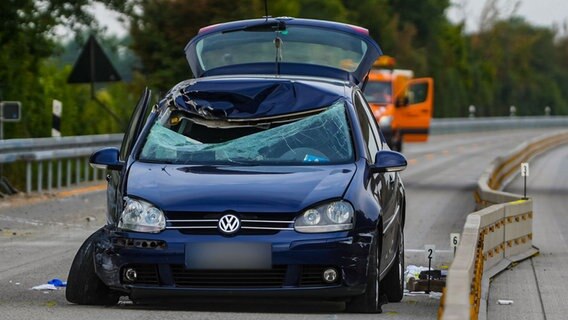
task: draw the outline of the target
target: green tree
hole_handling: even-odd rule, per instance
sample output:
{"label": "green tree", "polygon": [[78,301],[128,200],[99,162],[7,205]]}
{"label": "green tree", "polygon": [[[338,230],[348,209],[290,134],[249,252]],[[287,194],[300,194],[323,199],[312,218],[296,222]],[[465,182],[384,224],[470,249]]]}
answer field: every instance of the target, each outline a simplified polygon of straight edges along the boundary
{"label": "green tree", "polygon": [[40,75],[44,63],[52,54],[57,46],[54,40],[54,27],[63,24],[70,28],[78,30],[86,26],[96,29],[97,27],[91,14],[85,10],[86,6],[98,2],[105,4],[112,8],[119,9],[125,9],[125,5],[122,1],[114,0],[88,0],[66,1],[57,0],[43,1],[21,0],[0,1],[0,100],[18,100],[22,102],[23,108],[23,121],[6,125],[6,137],[33,137],[49,135],[49,127],[46,123],[45,118],[50,118],[48,109],[50,105],[46,105],[42,82],[47,83]]}
{"label": "green tree", "polygon": [[143,66],[142,71],[148,78],[150,84],[163,92],[169,89],[173,84],[191,77],[191,71],[184,57],[183,49],[192,37],[196,35],[201,27],[221,22],[261,16],[263,11],[258,1],[254,0],[235,1],[219,0],[205,0],[193,1],[190,6],[186,0],[142,0],[140,4],[140,12],[131,15],[131,32],[133,40],[132,48],[140,58]]}
{"label": "green tree", "polygon": [[[556,111],[565,111],[568,100],[568,96],[559,85],[567,76],[565,68],[558,68],[562,65],[561,50],[555,41],[556,34],[550,29],[532,26],[523,19],[516,17],[496,22],[493,27],[471,37],[473,56],[478,60],[474,63],[479,66],[482,72],[477,79],[480,87],[473,91],[479,91],[483,89],[484,95],[478,103],[486,106],[483,115],[508,115],[510,105],[516,105],[519,115],[541,115],[546,105],[554,106]],[[485,91],[490,87],[490,92]]]}

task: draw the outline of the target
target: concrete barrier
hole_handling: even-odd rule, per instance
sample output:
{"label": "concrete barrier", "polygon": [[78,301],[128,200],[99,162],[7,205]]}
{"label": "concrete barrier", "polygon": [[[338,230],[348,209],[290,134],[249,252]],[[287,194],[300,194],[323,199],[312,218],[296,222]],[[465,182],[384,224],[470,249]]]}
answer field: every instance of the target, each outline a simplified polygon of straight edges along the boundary
{"label": "concrete barrier", "polygon": [[495,159],[480,177],[475,197],[479,210],[468,215],[462,234],[461,241],[457,249],[455,258],[449,269],[446,286],[441,300],[438,318],[443,320],[466,319],[486,319],[486,314],[489,279],[508,267],[512,262],[522,260],[537,253],[537,249],[532,246],[532,232],[533,204],[532,199],[525,199],[520,195],[501,191],[514,177],[520,170],[520,164],[551,148],[568,142],[568,132],[561,132],[534,139],[517,147],[504,156]]}

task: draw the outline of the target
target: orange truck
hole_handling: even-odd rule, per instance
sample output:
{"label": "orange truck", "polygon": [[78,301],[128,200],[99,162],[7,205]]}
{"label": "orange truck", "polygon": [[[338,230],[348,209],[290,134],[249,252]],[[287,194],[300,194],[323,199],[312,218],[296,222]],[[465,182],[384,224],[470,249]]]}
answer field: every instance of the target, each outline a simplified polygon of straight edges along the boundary
{"label": "orange truck", "polygon": [[424,142],[428,138],[433,106],[433,88],[434,82],[432,78],[414,78],[414,71],[408,70],[394,69],[395,60],[388,56],[381,56],[375,63],[369,74],[364,90],[365,97],[371,106],[373,113],[391,149],[398,151],[402,151],[403,142]]}

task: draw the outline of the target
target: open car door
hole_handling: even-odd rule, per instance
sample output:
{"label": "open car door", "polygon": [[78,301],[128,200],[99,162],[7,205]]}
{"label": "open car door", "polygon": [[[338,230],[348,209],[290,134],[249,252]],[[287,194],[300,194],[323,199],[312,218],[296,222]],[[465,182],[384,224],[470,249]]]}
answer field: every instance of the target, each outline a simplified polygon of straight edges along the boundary
{"label": "open car door", "polygon": [[126,132],[125,133],[121,146],[119,160],[122,161],[126,161],[132,150],[137,139],[141,132],[144,125],[144,120],[148,112],[149,101],[151,96],[151,91],[146,87],[136,106],[133,112]]}
{"label": "open car door", "polygon": [[124,135],[119,154],[119,161],[125,164],[124,165],[121,171],[109,170],[106,177],[108,182],[107,195],[107,206],[112,218],[118,219],[121,208],[117,208],[118,199],[122,199],[124,190],[124,180],[125,172],[127,171],[128,159],[133,149],[135,143],[143,128],[148,111],[149,103],[151,95],[151,91],[147,88],[145,88],[134,109],[127,129]]}
{"label": "open car door", "polygon": [[428,137],[433,105],[433,90],[434,82],[432,78],[417,78],[409,81],[407,85],[407,92],[408,104],[404,106],[399,107],[397,111],[403,119],[401,129],[401,133],[405,142],[422,142],[427,141]]}

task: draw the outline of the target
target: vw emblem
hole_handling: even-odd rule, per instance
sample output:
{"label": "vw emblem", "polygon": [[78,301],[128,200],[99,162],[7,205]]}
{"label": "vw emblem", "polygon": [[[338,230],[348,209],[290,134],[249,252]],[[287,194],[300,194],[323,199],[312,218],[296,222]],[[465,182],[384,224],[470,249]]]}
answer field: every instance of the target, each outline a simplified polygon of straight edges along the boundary
{"label": "vw emblem", "polygon": [[240,226],[240,221],[236,216],[231,214],[228,214],[221,217],[218,223],[219,228],[223,233],[230,234],[234,233],[239,230]]}

